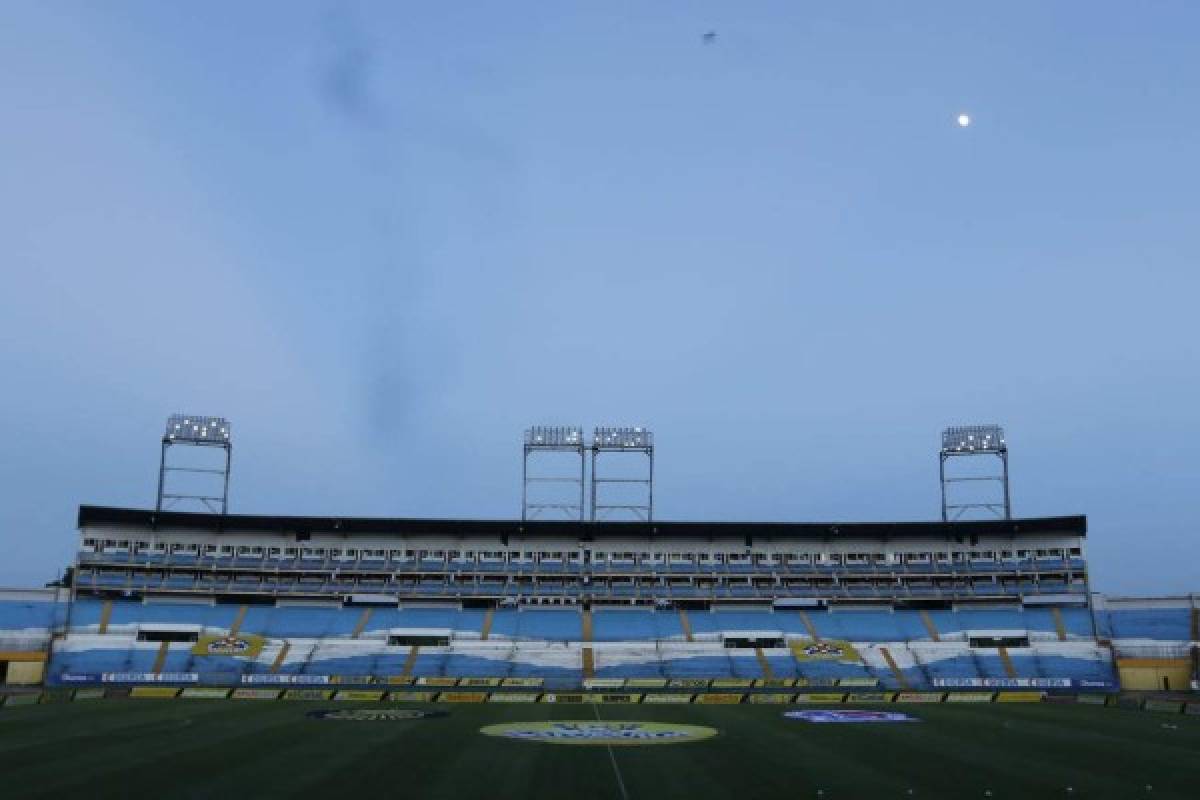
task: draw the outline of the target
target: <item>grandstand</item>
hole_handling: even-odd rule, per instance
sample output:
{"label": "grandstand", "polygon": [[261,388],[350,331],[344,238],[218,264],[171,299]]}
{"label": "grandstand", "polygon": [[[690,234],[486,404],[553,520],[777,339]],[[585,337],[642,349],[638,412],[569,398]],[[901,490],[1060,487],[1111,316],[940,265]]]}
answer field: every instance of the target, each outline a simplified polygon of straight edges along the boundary
{"label": "grandstand", "polygon": [[[776,686],[856,686],[882,690],[993,689],[1112,692],[1120,687],[1183,690],[1195,679],[1199,616],[1194,597],[1141,600],[1092,596],[1084,553],[1085,517],[1012,518],[1007,483],[1007,444],[999,426],[957,426],[942,433],[942,520],[934,522],[847,523],[671,522],[653,519],[651,480],[598,478],[595,457],[626,453],[653,460],[653,435],[645,428],[598,428],[589,449],[578,426],[527,430],[524,458],[567,454],[570,496],[558,501],[534,495],[540,480],[526,469],[521,520],[387,519],[239,515],[227,513],[230,425],[224,418],[174,414],[165,429],[155,510],[80,506],[77,556],[61,588],[0,592],[0,663],[6,683],[75,686],[142,683],[213,686],[406,684],[464,679],[528,682],[561,690],[631,681],[706,686],[713,680]],[[956,482],[945,463],[983,456],[1002,458],[1001,499],[981,505],[953,499]],[[221,467],[197,471],[218,476],[222,488],[193,495],[165,477],[190,469],[169,466],[167,455],[180,445],[218,451]],[[644,501],[603,500],[597,492],[622,481],[648,489]],[[592,453],[591,520],[584,517],[587,453]],[[187,513],[167,508],[179,500],[197,501],[205,511]],[[963,520],[957,516],[978,506],[1000,518]],[[548,508],[577,518],[552,521],[535,517]],[[632,511],[632,522],[599,518],[612,510]]]}
{"label": "grandstand", "polygon": [[[1090,601],[1083,548],[1087,525],[1083,517],[889,524],[643,523],[310,518],[160,512],[81,506],[79,552],[70,589],[7,594],[0,605],[5,651],[41,652],[47,685],[154,682],[214,684],[401,683],[441,677],[531,678],[553,687],[579,687],[589,679],[764,680],[814,686],[839,684],[902,690],[981,687],[1114,691],[1121,658],[1188,663],[1196,616],[1193,601]],[[1168,688],[1182,688],[1191,677],[1166,670]]]}

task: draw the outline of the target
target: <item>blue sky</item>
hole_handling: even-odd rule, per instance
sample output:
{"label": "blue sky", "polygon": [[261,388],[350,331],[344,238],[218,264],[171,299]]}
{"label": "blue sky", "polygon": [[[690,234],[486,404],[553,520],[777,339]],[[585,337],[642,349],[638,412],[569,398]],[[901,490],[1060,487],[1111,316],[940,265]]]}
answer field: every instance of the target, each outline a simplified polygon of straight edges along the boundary
{"label": "blue sky", "polygon": [[267,513],[511,517],[520,510],[520,432],[531,423],[648,424],[657,434],[656,515],[667,519],[841,520],[930,519],[938,515],[937,433],[949,423],[998,421],[1010,431],[1014,512],[1020,515],[1088,514],[1094,585],[1113,594],[1199,590],[1198,327],[1200,55],[1193,44],[1200,10],[1193,2],[830,3],[178,4],[8,3],[0,13],[0,264],[0,410],[9,424],[0,465],[0,584],[40,584],[71,559],[77,504],[152,505],[161,425],[173,410],[229,416],[236,435],[231,511]]}

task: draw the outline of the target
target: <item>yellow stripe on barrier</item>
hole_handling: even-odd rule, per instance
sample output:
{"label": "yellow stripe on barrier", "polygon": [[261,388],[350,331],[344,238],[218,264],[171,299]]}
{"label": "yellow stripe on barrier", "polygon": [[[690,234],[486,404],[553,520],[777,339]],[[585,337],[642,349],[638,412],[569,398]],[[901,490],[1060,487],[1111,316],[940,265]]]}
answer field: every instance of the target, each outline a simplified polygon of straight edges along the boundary
{"label": "yellow stripe on barrier", "polygon": [[987,703],[992,701],[994,694],[993,692],[949,692],[945,698],[945,702],[950,703]]}
{"label": "yellow stripe on barrier", "polygon": [[333,699],[341,701],[360,701],[377,702],[383,699],[384,691],[364,690],[338,690]]}
{"label": "yellow stripe on barrier", "polygon": [[597,695],[590,695],[589,699],[591,703],[614,704],[635,704],[640,702],[642,694],[618,693],[606,693]]}
{"label": "yellow stripe on barrier", "polygon": [[762,693],[760,694],[753,694],[749,696],[749,702],[753,704],[786,704],[790,703],[795,695],[783,693]]}
{"label": "yellow stripe on barrier", "polygon": [[452,703],[482,703],[487,701],[487,693],[481,692],[443,692],[438,695],[437,702]]}
{"label": "yellow stripe on barrier", "polygon": [[795,699],[795,703],[817,703],[821,704],[830,703],[842,703],[845,695],[841,693],[799,693]]}
{"label": "yellow stripe on barrier", "polygon": [[937,703],[942,702],[945,692],[899,692],[895,699],[895,703]]}
{"label": "yellow stripe on barrier", "polygon": [[696,696],[695,703],[702,704],[740,704],[745,696],[744,694],[724,693],[704,693]]}
{"label": "yellow stripe on barrier", "polygon": [[1046,693],[1042,692],[999,692],[995,698],[995,702],[1002,703],[1036,703],[1041,702]]}
{"label": "yellow stripe on barrier", "polygon": [[693,698],[693,694],[669,693],[654,693],[643,696],[642,704],[684,704],[691,703]]}
{"label": "yellow stripe on barrier", "polygon": [[177,697],[181,691],[177,688],[171,687],[152,687],[138,686],[131,690],[130,696],[137,698],[157,698],[161,699]]}
{"label": "yellow stripe on barrier", "polygon": [[488,699],[488,702],[497,703],[532,703],[537,701],[539,697],[539,693],[533,692],[493,692]]}

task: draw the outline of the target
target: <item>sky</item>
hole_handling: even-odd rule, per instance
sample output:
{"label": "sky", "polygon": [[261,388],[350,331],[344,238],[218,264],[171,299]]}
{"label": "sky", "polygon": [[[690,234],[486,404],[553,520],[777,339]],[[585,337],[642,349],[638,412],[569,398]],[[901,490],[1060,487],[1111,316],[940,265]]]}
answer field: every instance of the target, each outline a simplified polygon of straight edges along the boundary
{"label": "sky", "polygon": [[1093,588],[1107,593],[1157,595],[1200,590],[1200,415],[1200,192],[1200,53],[1196,2],[928,2],[86,3],[6,2],[0,13],[0,410],[8,426],[0,454],[0,586],[39,586],[72,561],[78,504],[153,507],[163,421],[173,411],[228,416],[235,438],[229,510],[240,513],[511,518],[520,514],[521,432],[532,424],[646,425],[656,433],[655,518],[684,520],[860,521],[937,519],[939,431],[950,424],[1000,423],[1008,433],[1014,515],[1087,514]]}

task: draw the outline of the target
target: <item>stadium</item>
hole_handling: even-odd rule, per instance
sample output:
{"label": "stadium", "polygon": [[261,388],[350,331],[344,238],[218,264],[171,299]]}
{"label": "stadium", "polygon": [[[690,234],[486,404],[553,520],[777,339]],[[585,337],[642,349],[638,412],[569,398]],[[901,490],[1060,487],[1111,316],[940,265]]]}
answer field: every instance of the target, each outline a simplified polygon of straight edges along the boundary
{"label": "stadium", "polygon": [[[521,516],[514,519],[397,519],[242,515],[227,510],[232,443],[228,420],[180,414],[170,417],[163,435],[155,509],[79,506],[77,555],[62,580],[46,588],[0,591],[0,673],[4,681],[1,758],[15,795],[83,791],[105,796],[209,796],[253,786],[253,797],[326,793],[346,784],[423,796],[719,797],[745,791],[756,797],[1132,797],[1193,797],[1198,776],[1200,615],[1195,597],[1102,597],[1089,586],[1086,516],[1015,518],[1010,513],[1007,441],[998,425],[948,427],[941,436],[942,518],[929,522],[803,523],[661,521],[654,516],[654,438],[645,428],[533,427],[524,433]],[[999,473],[958,468],[997,464]]]}

